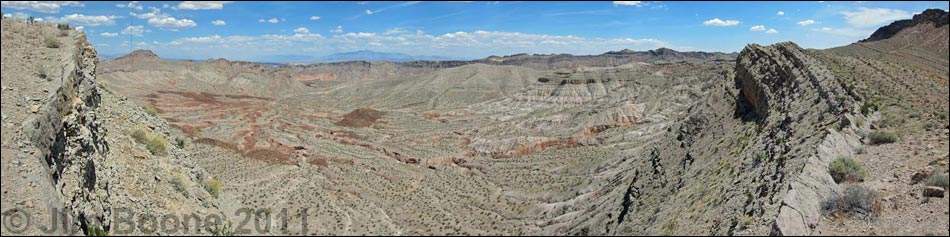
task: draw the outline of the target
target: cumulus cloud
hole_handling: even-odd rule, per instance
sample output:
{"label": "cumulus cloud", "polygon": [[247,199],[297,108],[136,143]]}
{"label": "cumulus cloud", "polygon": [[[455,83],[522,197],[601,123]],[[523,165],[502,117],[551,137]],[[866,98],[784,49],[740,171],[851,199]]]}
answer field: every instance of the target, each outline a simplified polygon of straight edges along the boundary
{"label": "cumulus cloud", "polygon": [[140,11],[144,9],[144,7],[137,1],[132,1],[127,4],[116,4],[116,7],[121,8],[128,8],[138,10]]}
{"label": "cumulus cloud", "polygon": [[221,26],[226,25],[226,22],[222,20],[215,20],[210,23],[216,26]]}
{"label": "cumulus cloud", "polygon": [[848,28],[837,28],[824,27],[817,29],[813,29],[811,30],[816,31],[844,37],[856,39],[860,39],[866,37],[867,37],[874,32],[871,30],[858,29]]}
{"label": "cumulus cloud", "polygon": [[15,9],[20,10],[26,10],[43,13],[59,13],[62,7],[82,7],[84,6],[81,2],[77,1],[0,1],[0,6],[7,8]]}
{"label": "cumulus cloud", "polygon": [[197,26],[197,25],[194,21],[187,19],[177,19],[173,17],[165,17],[163,18],[152,18],[148,20],[148,24],[163,30],[170,31],[177,31],[177,30],[189,28]]}
{"label": "cumulus cloud", "polygon": [[138,25],[134,26],[129,26],[122,30],[120,33],[125,35],[140,36],[145,32],[144,26]]}
{"label": "cumulus cloud", "polygon": [[211,35],[213,36],[199,37],[191,37],[183,38],[173,41],[168,44],[172,45],[181,45],[187,43],[207,44],[212,43],[223,43],[223,38],[219,35]]}
{"label": "cumulus cloud", "polygon": [[108,32],[107,32],[100,33],[100,36],[107,37],[116,37],[120,34],[116,33]]}
{"label": "cumulus cloud", "polygon": [[130,12],[129,14],[134,17],[141,19],[161,18],[170,17],[166,14],[162,13],[160,9],[152,7],[150,12],[144,13],[140,13]]}
{"label": "cumulus cloud", "polygon": [[281,21],[277,18],[273,18],[269,19],[259,19],[258,22],[262,23],[266,23],[264,22],[275,24],[280,22]]}
{"label": "cumulus cloud", "polygon": [[752,27],[748,30],[753,31],[764,31],[766,30],[765,26],[761,25],[757,25]]}
{"label": "cumulus cloud", "polygon": [[331,30],[330,31],[330,32],[337,33],[342,33],[343,31],[343,27],[341,26],[337,26],[335,29]]}
{"label": "cumulus cloud", "polygon": [[813,20],[809,19],[810,20],[806,20],[795,23],[797,24],[804,27],[805,26],[811,25],[817,23]]}
{"label": "cumulus cloud", "polygon": [[304,27],[299,27],[301,28],[298,28],[293,31],[294,33],[303,34],[308,34],[310,33],[309,29],[308,29]]}
{"label": "cumulus cloud", "polygon": [[641,7],[643,3],[642,1],[613,1],[613,4],[616,6],[630,6]]}
{"label": "cumulus cloud", "polygon": [[371,10],[367,10],[369,9],[365,10],[365,14],[367,15],[371,15],[375,13]]}
{"label": "cumulus cloud", "polygon": [[769,30],[764,33],[771,34],[777,34],[778,32],[778,31],[772,28],[769,29]]}
{"label": "cumulus cloud", "polygon": [[[629,49],[643,50],[664,47],[674,47],[662,40],[646,38],[639,39],[629,38],[588,38],[569,35],[551,35],[496,31],[462,31],[437,35],[428,34],[420,30],[412,32],[400,29],[396,30],[390,29],[383,33],[365,32],[353,32],[325,37],[308,31],[296,31],[292,34],[271,34],[256,36],[234,36],[226,37],[215,35],[201,37],[181,38],[168,43],[182,49],[197,50],[205,50],[209,53],[222,56],[227,48],[242,49],[233,51],[238,58],[256,54],[285,54],[341,52],[366,49],[389,52],[399,52],[422,55],[441,55],[451,48],[452,56],[483,57],[493,54],[499,55],[521,53],[552,53],[597,54],[612,50]],[[262,49],[250,51],[246,49]]]}
{"label": "cumulus cloud", "polygon": [[308,19],[315,21],[320,19],[322,17],[318,16],[312,16]]}
{"label": "cumulus cloud", "polygon": [[383,33],[385,35],[402,34],[407,32],[407,31],[403,29],[396,27],[398,28],[393,28],[388,30]]}
{"label": "cumulus cloud", "polygon": [[223,9],[224,5],[232,1],[184,1],[172,8],[179,10],[219,10]]}
{"label": "cumulus cloud", "polygon": [[714,26],[723,27],[734,26],[739,24],[742,22],[735,20],[722,20],[718,18],[713,18],[715,19],[708,20],[702,23],[707,26]]}
{"label": "cumulus cloud", "polygon": [[59,22],[68,23],[77,25],[92,26],[98,26],[103,25],[110,26],[115,24],[115,19],[122,18],[118,16],[112,16],[98,15],[98,16],[78,14],[71,14],[63,17],[59,19]]}
{"label": "cumulus cloud", "polygon": [[908,12],[901,10],[882,8],[871,8],[861,7],[856,11],[844,11],[839,13],[845,16],[844,17],[847,23],[855,27],[864,28],[873,27],[898,20],[911,18],[912,14]]}
{"label": "cumulus cloud", "polygon": [[778,11],[776,14],[776,15],[781,16],[785,15],[785,12],[783,11]]}

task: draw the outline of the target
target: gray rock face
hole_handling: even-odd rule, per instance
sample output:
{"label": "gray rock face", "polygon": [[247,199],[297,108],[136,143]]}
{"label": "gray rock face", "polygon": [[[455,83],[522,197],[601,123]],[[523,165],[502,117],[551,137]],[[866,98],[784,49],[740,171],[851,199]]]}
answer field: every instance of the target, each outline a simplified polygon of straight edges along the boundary
{"label": "gray rock face", "polygon": [[33,146],[39,151],[34,155],[35,159],[45,161],[49,177],[65,203],[66,211],[74,216],[77,223],[67,223],[77,226],[110,226],[110,218],[109,187],[112,174],[109,167],[104,165],[104,153],[108,152],[108,145],[103,139],[105,132],[98,120],[96,111],[99,105],[100,97],[95,77],[98,60],[95,49],[86,41],[84,34],[72,48],[74,53],[64,65],[62,75],[54,76],[53,86],[45,103],[36,110],[37,115],[25,122],[24,132],[29,138]]}

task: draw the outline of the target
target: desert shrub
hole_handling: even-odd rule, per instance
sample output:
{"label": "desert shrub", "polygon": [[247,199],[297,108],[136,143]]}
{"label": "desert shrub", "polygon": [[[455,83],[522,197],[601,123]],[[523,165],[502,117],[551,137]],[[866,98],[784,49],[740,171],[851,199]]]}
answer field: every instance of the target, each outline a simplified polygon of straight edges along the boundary
{"label": "desert shrub", "polygon": [[227,222],[228,223],[220,224],[210,227],[207,231],[213,236],[235,236],[235,233],[231,223]]}
{"label": "desert shrub", "polygon": [[875,111],[876,111],[880,108],[879,107],[878,103],[873,102],[869,101],[865,100],[867,101],[864,101],[861,107],[861,113],[866,116],[869,115]]}
{"label": "desert shrub", "polygon": [[876,131],[869,134],[868,137],[869,140],[872,145],[886,144],[893,143],[898,141],[898,136],[896,133],[887,131]]}
{"label": "desert shrub", "polygon": [[48,48],[58,48],[62,45],[60,45],[60,41],[56,38],[52,36],[48,36],[44,37],[44,45]]}
{"label": "desert shrub", "polygon": [[855,148],[855,153],[860,155],[861,154],[866,154],[866,150],[865,147],[862,146],[860,147]]}
{"label": "desert shrub", "polygon": [[855,160],[849,157],[837,157],[829,166],[829,174],[831,175],[835,182],[840,183],[849,181],[854,182],[859,182],[863,181],[867,174],[865,168]]}
{"label": "desert shrub", "polygon": [[146,145],[146,147],[153,155],[162,156],[167,156],[167,142],[163,136],[159,134],[153,132],[148,128],[142,125],[138,125],[132,129],[132,138],[138,143]]}
{"label": "desert shrub", "polygon": [[185,140],[181,138],[176,138],[175,140],[175,144],[177,148],[182,149],[184,149],[186,144]]}
{"label": "desert shrub", "polygon": [[747,229],[752,226],[752,225],[754,222],[754,218],[751,216],[744,216],[740,218],[739,223],[738,229],[743,230]]}
{"label": "desert shrub", "polygon": [[932,186],[941,187],[945,189],[950,189],[950,176],[949,178],[947,174],[935,174],[930,176],[926,182],[928,186]]}
{"label": "desert shrub", "polygon": [[219,180],[213,178],[211,179],[205,183],[205,188],[214,198],[218,198],[221,192],[221,184]]}
{"label": "desert shrub", "polygon": [[71,28],[69,24],[62,23],[58,23],[60,24],[57,24],[57,28],[62,31],[70,30]]}
{"label": "desert shrub", "polygon": [[880,212],[880,203],[877,199],[877,193],[862,186],[851,186],[846,189],[842,195],[826,201],[822,204],[822,209],[825,215],[844,215],[873,218]]}
{"label": "desert shrub", "polygon": [[159,113],[158,108],[151,104],[146,103],[142,105],[142,109],[147,113],[150,115],[155,116]]}
{"label": "desert shrub", "polygon": [[90,226],[87,228],[86,235],[87,236],[109,236],[109,235],[108,231],[101,229],[103,228]]}
{"label": "desert shrub", "polygon": [[173,177],[170,181],[170,183],[175,190],[187,196],[187,192],[186,179],[185,175],[181,172],[177,171],[173,173]]}

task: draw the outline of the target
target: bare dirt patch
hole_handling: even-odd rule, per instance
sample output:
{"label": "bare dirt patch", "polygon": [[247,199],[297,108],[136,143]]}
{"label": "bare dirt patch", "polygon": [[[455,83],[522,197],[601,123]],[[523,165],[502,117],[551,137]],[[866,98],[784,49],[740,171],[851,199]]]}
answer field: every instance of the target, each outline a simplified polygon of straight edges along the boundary
{"label": "bare dirt patch", "polygon": [[338,126],[349,127],[369,127],[375,125],[379,119],[380,119],[384,116],[383,112],[372,109],[366,108],[362,108],[353,111],[343,116],[343,119],[333,124]]}

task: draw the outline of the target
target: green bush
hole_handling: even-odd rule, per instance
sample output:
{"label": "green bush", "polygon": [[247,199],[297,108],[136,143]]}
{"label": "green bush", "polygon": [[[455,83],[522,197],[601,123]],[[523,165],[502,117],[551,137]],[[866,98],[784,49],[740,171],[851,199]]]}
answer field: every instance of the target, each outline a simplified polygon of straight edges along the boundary
{"label": "green bush", "polygon": [[186,144],[185,140],[181,138],[176,138],[175,140],[175,144],[177,148],[182,149],[184,149]]}
{"label": "green bush", "polygon": [[855,160],[849,157],[837,157],[829,166],[829,173],[833,179],[836,183],[849,182],[862,182],[867,174],[865,168]]}
{"label": "green bush", "polygon": [[867,217],[875,217],[880,211],[880,204],[877,200],[877,193],[862,186],[849,186],[841,196],[833,198],[822,203],[822,210],[825,215],[845,215]]}
{"label": "green bush", "polygon": [[212,179],[205,183],[205,188],[214,198],[218,198],[220,196],[221,190],[221,184],[219,180],[212,178]]}
{"label": "green bush", "polygon": [[109,233],[101,228],[97,227],[89,226],[87,229],[86,236],[109,236]]}
{"label": "green bush", "polygon": [[157,133],[152,132],[150,129],[142,125],[138,125],[132,129],[132,138],[138,143],[146,145],[146,147],[153,155],[160,156],[167,156],[167,142],[163,136]]}
{"label": "green bush", "polygon": [[868,137],[869,140],[872,145],[876,145],[894,143],[898,141],[898,136],[896,133],[887,131],[876,131],[869,134]]}
{"label": "green bush", "polygon": [[950,189],[950,177],[947,176],[949,175],[943,174],[934,174],[929,177],[927,181],[927,185],[929,186],[933,186],[940,187],[944,188],[945,190]]}

